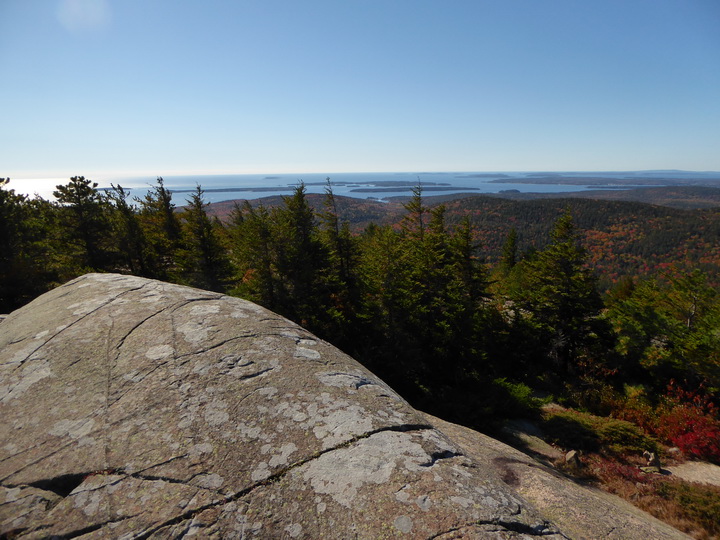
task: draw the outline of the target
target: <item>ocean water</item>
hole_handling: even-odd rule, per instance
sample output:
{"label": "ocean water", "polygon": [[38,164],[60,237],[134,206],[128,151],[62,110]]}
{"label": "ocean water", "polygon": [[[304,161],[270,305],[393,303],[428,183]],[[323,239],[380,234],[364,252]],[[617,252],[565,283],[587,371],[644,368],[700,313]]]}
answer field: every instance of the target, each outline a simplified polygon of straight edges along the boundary
{"label": "ocean water", "polygon": [[[578,184],[574,185],[549,183],[523,183],[531,178],[552,173],[505,172],[500,173],[453,172],[409,173],[336,173],[209,175],[163,176],[165,187],[172,191],[174,204],[183,206],[199,184],[203,190],[206,202],[217,202],[236,199],[253,199],[276,195],[290,195],[300,182],[304,183],[307,193],[324,193],[329,177],[334,194],[359,198],[372,198],[381,200],[398,195],[409,195],[414,187],[421,184],[424,195],[463,193],[497,193],[508,190],[527,192],[558,193],[584,190],[598,186]],[[47,199],[53,199],[52,192],[58,184],[66,184],[69,179],[55,178],[12,180],[8,188],[32,196],[36,194]],[[111,184],[120,185],[131,192],[132,196],[142,198],[156,183],[156,177],[122,177],[121,178],[93,179],[102,188],[109,188]],[[564,179],[574,173],[563,173]]]}

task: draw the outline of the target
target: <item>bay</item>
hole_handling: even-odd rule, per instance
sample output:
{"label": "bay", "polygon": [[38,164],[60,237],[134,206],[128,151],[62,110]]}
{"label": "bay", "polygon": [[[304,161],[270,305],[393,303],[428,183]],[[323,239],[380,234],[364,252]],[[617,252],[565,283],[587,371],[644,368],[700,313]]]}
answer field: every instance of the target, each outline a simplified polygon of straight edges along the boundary
{"label": "bay", "polygon": [[[523,192],[558,193],[584,190],[598,187],[593,185],[558,183],[526,183],[539,174],[556,174],[551,173],[517,172],[402,172],[374,173],[314,173],[292,174],[244,174],[163,176],[164,186],[173,192],[173,202],[179,206],[184,205],[198,185],[202,187],[206,202],[217,202],[235,199],[253,199],[277,195],[289,195],[302,181],[308,193],[324,193],[329,178],[335,195],[384,200],[389,197],[407,195],[419,184],[425,195],[463,193],[499,193],[503,191],[514,190]],[[9,188],[31,196],[36,194],[51,201],[53,191],[58,184],[66,184],[70,179],[56,178],[10,180]],[[156,183],[156,177],[135,177],[93,178],[101,189],[110,188],[111,184],[118,185],[129,190],[132,196],[142,198]],[[562,173],[562,178],[566,178],[574,173]],[[615,186],[619,189],[627,186]]]}

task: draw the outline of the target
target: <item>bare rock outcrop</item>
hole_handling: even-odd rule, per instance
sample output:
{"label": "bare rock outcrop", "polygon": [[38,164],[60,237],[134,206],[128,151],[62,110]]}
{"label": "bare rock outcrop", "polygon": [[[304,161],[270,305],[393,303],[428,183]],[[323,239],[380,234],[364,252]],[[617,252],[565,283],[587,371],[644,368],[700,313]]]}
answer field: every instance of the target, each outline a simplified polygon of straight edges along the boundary
{"label": "bare rock outcrop", "polygon": [[[288,320],[244,300],[147,279],[109,274],[88,274],[42,296],[0,322],[0,537],[37,538],[165,538],[196,534],[204,538],[499,538],[564,537],[497,469],[497,461],[464,450],[445,433],[444,425],[414,410],[388,386],[349,357]],[[485,445],[502,454],[490,439],[474,439],[470,446]]]}

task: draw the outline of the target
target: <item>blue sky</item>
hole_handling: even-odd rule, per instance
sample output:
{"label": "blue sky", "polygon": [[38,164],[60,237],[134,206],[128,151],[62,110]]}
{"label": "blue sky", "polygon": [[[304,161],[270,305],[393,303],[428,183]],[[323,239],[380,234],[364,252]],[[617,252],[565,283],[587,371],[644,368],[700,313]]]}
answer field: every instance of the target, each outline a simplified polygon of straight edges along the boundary
{"label": "blue sky", "polygon": [[661,169],[720,170],[720,3],[716,0],[292,0],[0,0],[0,112],[0,176],[18,178],[44,177],[235,173],[391,171],[572,171]]}

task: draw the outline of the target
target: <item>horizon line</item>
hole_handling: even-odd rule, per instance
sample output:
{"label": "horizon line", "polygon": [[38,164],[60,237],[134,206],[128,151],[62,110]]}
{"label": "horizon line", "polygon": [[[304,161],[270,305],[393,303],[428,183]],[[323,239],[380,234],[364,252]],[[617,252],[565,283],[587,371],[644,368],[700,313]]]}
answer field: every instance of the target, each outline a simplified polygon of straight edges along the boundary
{"label": "horizon line", "polygon": [[99,172],[88,174],[49,174],[45,172],[0,175],[0,178],[7,178],[11,180],[48,180],[69,179],[76,176],[82,176],[91,180],[99,177],[108,181],[120,178],[135,178],[144,177],[153,178],[199,176],[279,175],[324,174],[445,174],[471,173],[494,174],[519,173],[546,173],[550,174],[587,173],[646,173],[669,172],[704,174],[720,174],[720,170],[701,170],[668,168],[648,169],[542,169],[479,169],[413,170],[409,169],[401,170],[339,170],[325,171],[321,170],[273,171],[238,172],[234,171],[173,171],[163,174],[155,174],[134,171],[124,172]]}

